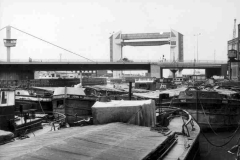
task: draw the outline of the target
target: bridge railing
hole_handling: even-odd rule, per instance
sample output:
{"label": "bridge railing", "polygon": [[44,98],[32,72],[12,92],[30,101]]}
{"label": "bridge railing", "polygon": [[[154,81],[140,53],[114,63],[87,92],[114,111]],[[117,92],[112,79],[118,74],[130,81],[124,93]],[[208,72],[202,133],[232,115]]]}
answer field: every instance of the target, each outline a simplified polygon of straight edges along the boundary
{"label": "bridge railing", "polygon": [[[51,62],[55,63],[68,62],[97,62],[110,62],[110,60],[108,59],[93,59],[92,61],[84,59],[60,59],[62,60],[56,59],[11,59],[11,62],[17,62],[21,63],[28,62],[40,62],[38,63],[45,62]],[[218,64],[222,64],[227,63],[227,60],[199,60],[194,62],[194,60],[185,60],[182,62],[187,63],[201,63]],[[159,60],[143,60],[139,59],[137,60],[131,60],[134,62],[151,63],[183,63],[181,62],[175,61],[175,62],[171,60],[163,60],[165,61]],[[3,62],[8,62],[4,59],[0,59],[0,63]]]}

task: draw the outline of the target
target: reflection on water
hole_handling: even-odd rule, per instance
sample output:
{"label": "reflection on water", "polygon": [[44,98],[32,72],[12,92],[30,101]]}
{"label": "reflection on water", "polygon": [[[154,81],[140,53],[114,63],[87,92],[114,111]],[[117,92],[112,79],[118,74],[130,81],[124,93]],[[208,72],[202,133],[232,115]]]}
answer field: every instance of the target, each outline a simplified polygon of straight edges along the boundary
{"label": "reflection on water", "polygon": [[[237,142],[240,136],[240,131],[238,131],[235,135],[231,142],[224,146],[220,148],[219,147],[215,147],[208,143],[204,136],[201,134],[199,139],[200,143],[200,150],[201,160],[235,160],[236,155],[235,155],[228,153],[228,149],[229,151]],[[209,141],[218,146],[219,146],[225,143],[231,139],[229,138],[225,138],[230,136],[234,131],[224,132],[218,132],[218,136],[217,136],[213,133],[209,131],[208,133],[205,133],[206,137],[210,140]]]}

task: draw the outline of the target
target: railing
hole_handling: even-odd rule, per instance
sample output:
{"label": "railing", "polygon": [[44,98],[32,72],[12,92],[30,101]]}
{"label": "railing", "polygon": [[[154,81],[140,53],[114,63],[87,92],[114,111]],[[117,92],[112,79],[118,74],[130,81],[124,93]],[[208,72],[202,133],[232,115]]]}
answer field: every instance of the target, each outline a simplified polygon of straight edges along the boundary
{"label": "railing", "polygon": [[[188,126],[190,125],[192,129],[193,132],[195,130],[194,125],[194,118],[186,111],[182,109],[176,107],[170,106],[162,106],[157,109],[165,108],[168,109],[175,111],[181,111],[185,114],[181,114],[182,116],[183,123],[182,128],[182,132],[180,133],[188,137],[190,136],[189,130]],[[186,121],[183,119],[186,118]],[[160,110],[159,113],[161,112]]]}
{"label": "railing", "polygon": [[[46,112],[49,114],[53,114],[54,118],[54,120],[47,123],[49,124],[46,124],[51,126],[51,132],[54,128],[54,132],[56,130],[55,127],[56,127],[55,124],[60,124],[65,122],[66,116],[64,114],[56,112]],[[24,130],[25,131],[23,135],[21,136],[24,136],[24,138],[27,132],[28,131],[29,131],[35,128],[40,128],[38,127],[33,127],[37,124],[39,124],[39,122],[35,122],[37,123],[33,123],[28,125],[27,124],[22,127],[20,127],[16,129],[15,128],[15,132],[22,130]],[[45,119],[47,115],[42,118],[43,119]],[[31,132],[34,134],[32,130]]]}
{"label": "railing", "polygon": [[53,119],[55,120],[49,123],[51,126],[51,132],[53,128],[55,132],[56,129],[55,126],[56,128],[55,124],[59,124],[60,126],[60,124],[65,122],[66,116],[64,114],[56,112],[49,112],[47,113],[52,113],[55,119]]}
{"label": "railing", "polygon": [[[183,118],[182,132],[184,134],[188,137],[190,136],[188,128],[189,123],[190,124],[192,128],[193,131],[194,129],[194,124],[192,116],[186,111],[185,110],[181,110],[187,114],[187,118],[188,118],[186,122],[185,122]],[[185,128],[186,130],[188,132],[185,132]]]}
{"label": "railing", "polygon": [[[111,61],[108,59],[93,59],[92,61],[84,59],[60,59],[62,60],[56,59],[30,59],[32,60],[26,59],[11,59],[10,63],[11,62],[17,63],[16,62],[22,63],[26,62],[41,63],[45,63],[43,62],[50,63],[48,62],[57,63],[65,63],[70,62],[68,63],[81,62],[88,62],[92,63],[105,62],[107,63]],[[126,61],[125,63],[135,63],[139,62],[144,63],[193,63],[198,64],[202,63],[215,64],[222,64],[227,63],[227,60],[200,60],[196,61],[192,60],[185,60],[182,62],[175,61],[169,60],[162,61],[160,60],[143,60],[139,59],[137,60],[133,60],[133,62],[128,62]],[[8,62],[4,59],[0,59],[0,63],[6,63]],[[118,61],[113,61],[116,62]],[[121,63],[120,61],[119,63]]]}

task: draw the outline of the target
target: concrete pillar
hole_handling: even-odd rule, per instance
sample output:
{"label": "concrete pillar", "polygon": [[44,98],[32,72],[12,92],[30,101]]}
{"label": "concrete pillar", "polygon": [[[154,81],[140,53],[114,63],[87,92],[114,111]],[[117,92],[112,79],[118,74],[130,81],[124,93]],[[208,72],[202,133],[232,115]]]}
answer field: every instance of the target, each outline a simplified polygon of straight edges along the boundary
{"label": "concrete pillar", "polygon": [[170,69],[170,70],[172,73],[172,78],[175,78],[176,76],[176,72],[179,70],[177,69]]}
{"label": "concrete pillar", "polygon": [[[11,39],[11,28],[12,27],[8,26],[6,28],[6,39]],[[7,47],[7,62],[10,62],[10,48],[12,47]]]}
{"label": "concrete pillar", "polygon": [[122,45],[121,32],[116,32],[118,33],[113,33],[115,34],[111,35],[110,40],[110,62],[115,62],[121,59],[122,57]]}
{"label": "concrete pillar", "polygon": [[[118,61],[123,58],[122,55],[122,45],[121,32],[117,32],[110,36],[112,37],[108,38],[110,39],[110,62],[114,62]],[[117,78],[122,77],[122,71],[113,71],[113,77]]]}
{"label": "concrete pillar", "polygon": [[161,71],[160,66],[156,65],[152,65],[151,63],[150,68],[150,76],[152,77],[161,78],[162,76],[162,75]]}
{"label": "concrete pillar", "polygon": [[183,35],[180,33],[174,30],[171,30],[170,37],[170,61],[174,61],[183,62],[183,55],[184,57],[183,48]]}
{"label": "concrete pillar", "polygon": [[164,69],[160,68],[160,78],[163,78],[163,70]]}

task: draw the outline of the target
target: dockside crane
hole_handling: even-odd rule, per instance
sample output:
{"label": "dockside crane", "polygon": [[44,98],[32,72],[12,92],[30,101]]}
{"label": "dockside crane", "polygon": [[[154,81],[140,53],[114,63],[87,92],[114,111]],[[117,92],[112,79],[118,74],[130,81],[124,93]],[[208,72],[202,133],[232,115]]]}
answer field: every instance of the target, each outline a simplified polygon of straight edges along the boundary
{"label": "dockside crane", "polygon": [[[236,19],[234,19],[234,24],[233,35],[233,39],[237,38],[236,37]],[[232,49],[234,49],[233,47]]]}

